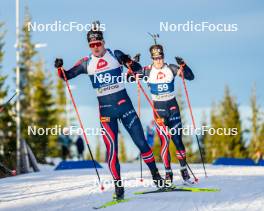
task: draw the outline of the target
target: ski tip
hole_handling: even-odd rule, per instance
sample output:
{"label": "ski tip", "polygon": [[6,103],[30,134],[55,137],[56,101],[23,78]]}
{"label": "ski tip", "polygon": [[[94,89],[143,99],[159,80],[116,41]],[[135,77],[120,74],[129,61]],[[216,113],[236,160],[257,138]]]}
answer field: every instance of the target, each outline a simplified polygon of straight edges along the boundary
{"label": "ski tip", "polygon": [[95,210],[105,208],[116,205],[120,203],[127,202],[131,200],[133,198],[126,198],[124,199],[118,200],[114,200],[107,202],[104,204],[98,207],[93,207],[93,209],[97,209]]}
{"label": "ski tip", "polygon": [[139,195],[144,194],[144,192],[134,192],[134,195]]}

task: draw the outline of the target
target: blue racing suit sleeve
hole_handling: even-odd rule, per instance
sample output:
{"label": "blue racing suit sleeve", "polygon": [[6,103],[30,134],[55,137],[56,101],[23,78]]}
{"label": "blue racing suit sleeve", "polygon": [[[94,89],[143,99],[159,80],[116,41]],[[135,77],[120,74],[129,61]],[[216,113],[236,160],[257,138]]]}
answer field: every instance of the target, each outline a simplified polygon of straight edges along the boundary
{"label": "blue racing suit sleeve", "polygon": [[123,53],[122,51],[118,50],[114,50],[114,54],[116,58],[121,65],[124,65],[125,63],[130,61],[131,60],[129,56]]}
{"label": "blue racing suit sleeve", "polygon": [[[145,76],[147,80],[147,77],[148,79],[150,73],[151,67],[151,65],[147,66],[146,66],[142,68],[142,67],[136,71],[134,71],[134,74],[139,78],[137,79],[141,79],[139,80],[143,79]],[[128,74],[127,78],[130,79],[131,82],[135,81],[135,76],[133,74],[129,73]]]}
{"label": "blue racing suit sleeve", "polygon": [[127,75],[127,80],[132,82],[135,81],[134,73],[136,75],[141,73],[142,69],[142,66],[137,62],[131,59],[129,55],[125,54],[121,51],[119,50],[115,50],[114,53],[115,56],[118,61],[121,65],[123,65],[128,68],[128,64],[130,65],[130,69],[134,72],[133,73],[129,73],[129,71]]}
{"label": "blue racing suit sleeve", "polygon": [[[88,57],[85,57],[83,58],[76,63],[73,67],[68,70],[66,70],[64,71],[67,79],[69,80],[81,74],[88,74],[87,69],[87,67]],[[61,68],[58,68],[58,74],[64,81],[64,79]]]}
{"label": "blue racing suit sleeve", "polygon": [[115,56],[118,61],[121,65],[123,65],[127,67],[127,63],[129,63],[132,71],[136,73],[142,69],[142,66],[137,62],[131,59],[129,55],[125,54],[121,51],[119,50],[115,50],[114,53]]}
{"label": "blue racing suit sleeve", "polygon": [[[192,71],[189,66],[185,64],[184,67],[184,71],[183,69],[184,74],[184,78],[188,80],[192,80],[194,79],[194,75]],[[172,71],[175,77],[178,73],[179,67],[180,66],[173,64],[169,64],[169,66]]]}
{"label": "blue racing suit sleeve", "polygon": [[188,80],[193,80],[194,79],[194,75],[192,71],[188,65],[185,65],[184,68],[184,78]]}

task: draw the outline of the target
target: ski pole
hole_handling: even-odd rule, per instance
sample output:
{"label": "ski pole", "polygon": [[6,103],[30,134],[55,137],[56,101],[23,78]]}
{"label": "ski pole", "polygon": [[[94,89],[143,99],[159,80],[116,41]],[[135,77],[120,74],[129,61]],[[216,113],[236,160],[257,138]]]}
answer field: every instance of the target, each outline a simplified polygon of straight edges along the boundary
{"label": "ski pole", "polygon": [[77,117],[78,120],[81,128],[83,132],[83,135],[87,145],[89,152],[90,155],[94,166],[94,168],[96,172],[99,183],[101,186],[101,190],[104,190],[104,187],[102,183],[101,184],[101,179],[97,168],[96,165],[91,149],[89,143],[87,136],[85,132],[83,124],[79,114],[79,112],[75,102],[74,98],[72,94],[69,83],[63,68],[61,68],[61,70],[63,74],[64,79],[66,83],[68,91],[70,95],[72,103],[73,103],[74,107]]}
{"label": "ski pole", "polygon": [[[138,103],[138,115],[140,119],[141,114],[140,105],[141,102],[139,101],[141,101],[140,88],[137,82],[137,87]],[[143,182],[143,174],[142,161],[142,157],[140,152],[139,156],[140,162],[140,177],[141,177],[140,181]],[[139,53],[134,56],[134,61],[139,62],[140,60],[140,56],[141,56]]]}
{"label": "ski pole", "polygon": [[[160,119],[160,117],[154,106],[152,102],[148,96],[144,89],[138,79],[138,85],[144,95],[151,107],[154,113],[157,117],[158,118]],[[187,167],[190,171],[196,182],[198,182],[198,179],[194,174],[187,161],[186,159],[185,162],[185,163]],[[135,78],[137,78],[136,75],[131,68],[129,64],[128,65],[129,73],[132,73]],[[162,122],[161,121],[162,127],[166,128],[165,124]],[[179,152],[180,154],[183,159],[183,155],[180,150]]]}
{"label": "ski pole", "polygon": [[[138,101],[138,113],[139,119],[141,114],[140,107],[140,98],[141,100],[140,95],[140,88],[138,83],[137,82],[137,87]],[[143,175],[142,170],[143,172],[142,163],[142,158],[140,153],[139,157],[140,161],[140,179],[141,177],[140,181],[143,182]]]}
{"label": "ski pole", "polygon": [[0,111],[1,113],[4,109],[9,103],[17,94],[17,92],[16,92],[10,97],[12,98],[9,98],[7,102],[6,102],[2,105],[0,107]]}
{"label": "ski pole", "polygon": [[16,92],[10,97],[12,98],[8,98],[10,99],[5,103],[3,104],[8,104],[17,94],[17,92]]}
{"label": "ski pole", "polygon": [[[185,65],[185,64],[182,65],[180,65],[181,72],[181,74],[182,72],[181,77],[183,84],[185,92],[186,98],[188,105],[193,126],[196,131],[196,126],[193,114],[191,105],[189,97],[187,88],[186,83],[184,78],[183,69]],[[197,134],[195,134],[199,150],[199,151],[201,158],[202,162],[205,175],[205,177],[207,177],[207,173],[205,167],[203,155],[202,153],[200,144]]]}

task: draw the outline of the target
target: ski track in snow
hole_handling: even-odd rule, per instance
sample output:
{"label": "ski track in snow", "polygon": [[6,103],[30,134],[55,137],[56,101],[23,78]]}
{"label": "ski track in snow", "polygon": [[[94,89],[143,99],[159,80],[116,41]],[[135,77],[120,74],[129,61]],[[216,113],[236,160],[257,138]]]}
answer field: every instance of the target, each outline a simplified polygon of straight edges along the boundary
{"label": "ski track in snow", "polygon": [[[126,198],[132,198],[131,201],[123,203],[110,207],[102,209],[106,211],[121,210],[131,211],[138,210],[148,211],[173,210],[189,210],[218,211],[249,210],[264,211],[264,167],[245,167],[217,166],[207,165],[208,178],[204,179],[202,166],[198,164],[193,164],[192,167],[195,173],[200,179],[199,187],[207,187],[220,188],[221,192],[210,193],[174,192],[140,195],[132,194],[137,191],[149,190],[154,188],[141,186],[135,187],[126,187]],[[103,203],[111,200],[113,191],[113,187],[107,186],[104,192],[100,191],[99,186],[94,185],[97,178],[93,169],[85,170],[76,170],[54,171],[46,166],[41,168],[41,172],[0,179],[0,210],[18,210],[22,211],[49,210],[93,210],[92,207],[102,205]],[[140,176],[139,167],[138,163],[131,164],[121,164],[122,177],[131,182]],[[107,166],[103,164],[104,169],[98,169],[103,181],[111,179]],[[181,180],[178,165],[173,165],[174,173],[174,184],[181,184]],[[151,176],[144,165],[144,182],[151,182]],[[163,167],[160,163],[159,167],[162,171]]]}

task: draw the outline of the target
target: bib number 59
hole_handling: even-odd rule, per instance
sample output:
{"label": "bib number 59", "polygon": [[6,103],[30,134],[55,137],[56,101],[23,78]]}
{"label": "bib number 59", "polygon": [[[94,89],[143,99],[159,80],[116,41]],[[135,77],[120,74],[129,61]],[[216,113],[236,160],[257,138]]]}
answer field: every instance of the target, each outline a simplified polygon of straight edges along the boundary
{"label": "bib number 59", "polygon": [[166,91],[167,91],[169,87],[168,88],[168,84],[159,84],[158,86],[158,90],[159,92]]}

